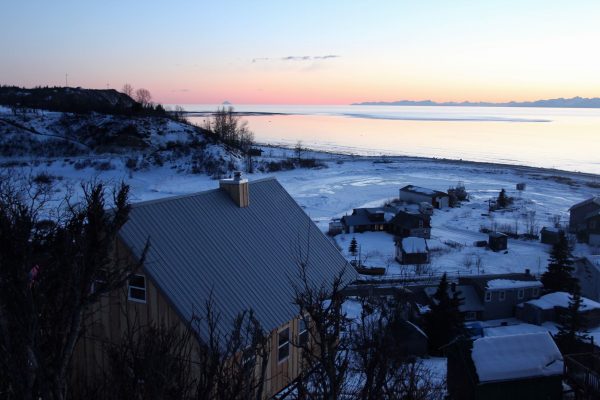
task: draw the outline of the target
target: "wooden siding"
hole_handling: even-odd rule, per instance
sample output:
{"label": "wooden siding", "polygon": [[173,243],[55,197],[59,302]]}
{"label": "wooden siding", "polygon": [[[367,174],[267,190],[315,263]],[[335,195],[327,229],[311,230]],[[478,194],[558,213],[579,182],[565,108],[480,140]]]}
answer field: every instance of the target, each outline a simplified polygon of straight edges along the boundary
{"label": "wooden siding", "polygon": [[[106,345],[111,344],[118,344],[128,327],[136,323],[142,326],[153,323],[169,327],[178,325],[182,330],[187,329],[187,321],[183,321],[179,315],[150,278],[141,271],[139,275],[144,275],[146,284],[146,303],[128,300],[128,285],[102,297],[99,303],[95,305],[86,318],[86,328],[76,348],[73,360],[73,388],[76,394],[84,388],[97,383],[110,368],[106,354]],[[267,399],[284,389],[299,376],[302,363],[301,350],[291,344],[298,342],[299,317],[285,323],[270,333],[270,353],[265,380],[264,394],[263,398]],[[278,361],[278,332],[287,327],[290,327],[290,343],[289,355],[286,360]],[[197,354],[194,349],[193,354]]]}

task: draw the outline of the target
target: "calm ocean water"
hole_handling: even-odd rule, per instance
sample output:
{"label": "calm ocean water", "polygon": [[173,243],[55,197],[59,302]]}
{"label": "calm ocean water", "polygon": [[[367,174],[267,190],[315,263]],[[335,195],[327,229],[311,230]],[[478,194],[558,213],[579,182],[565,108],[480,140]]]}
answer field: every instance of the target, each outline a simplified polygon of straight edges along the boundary
{"label": "calm ocean water", "polygon": [[[363,155],[398,155],[436,157],[546,167],[600,174],[600,109],[513,108],[509,107],[427,107],[393,106],[276,106],[236,105],[235,110],[240,112],[281,113],[286,115],[250,115],[244,117],[258,142],[281,145],[294,145],[301,140],[303,147]],[[187,111],[215,111],[217,105],[183,105]],[[202,124],[203,116],[189,118],[194,122]]]}

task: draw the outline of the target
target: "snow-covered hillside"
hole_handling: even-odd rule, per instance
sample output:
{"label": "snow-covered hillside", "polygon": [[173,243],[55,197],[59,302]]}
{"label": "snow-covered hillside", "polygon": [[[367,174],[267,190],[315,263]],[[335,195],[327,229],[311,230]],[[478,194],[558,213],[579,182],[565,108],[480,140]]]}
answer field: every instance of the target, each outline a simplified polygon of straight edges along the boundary
{"label": "snow-covered hillside", "polygon": [[[263,147],[262,155],[253,158],[255,172],[247,175],[251,180],[274,175],[320,227],[325,232],[331,218],[351,213],[353,208],[378,206],[398,196],[399,187],[412,184],[444,191],[462,181],[470,195],[470,201],[457,208],[436,210],[432,219],[432,238],[428,244],[432,252],[432,260],[425,272],[489,273],[530,270],[534,273],[543,272],[546,266],[549,247],[534,240],[509,239],[508,252],[495,252],[474,246],[473,242],[487,238],[480,228],[507,225],[524,234],[527,213],[535,212],[535,225],[539,228],[550,225],[559,216],[563,223],[567,221],[569,206],[599,193],[598,176],[531,168],[401,157],[365,158],[305,151],[302,156],[316,159],[319,168],[297,169],[267,173],[262,166],[296,157],[293,149]],[[56,185],[57,197],[69,186],[77,187],[79,183],[92,177],[116,183],[123,180],[132,186],[131,200],[135,202],[217,188],[214,174],[199,173],[198,163],[215,160],[224,167],[220,174],[228,174],[231,169],[245,169],[247,160],[222,146],[208,142],[189,125],[169,120],[161,122],[135,121],[142,145],[138,148],[128,147],[127,151],[93,152],[80,151],[74,155],[45,157],[26,155],[4,157],[2,167],[35,176],[43,173],[49,175]],[[68,118],[59,113],[43,112],[34,118],[17,122],[25,127],[15,130],[9,121],[14,121],[8,109],[0,109],[0,138],[7,134],[44,144],[57,135],[88,145],[91,136],[85,134],[89,122],[101,127],[120,126],[119,118],[93,114],[71,124],[69,130],[61,130],[61,120]],[[414,266],[402,266],[395,261],[393,237],[383,232],[335,236],[335,242],[349,259],[348,246],[352,236],[356,237],[368,265],[386,267],[388,275],[414,274]],[[488,199],[495,198],[503,187],[515,200],[514,206],[508,211],[488,213]],[[575,250],[576,254],[598,253],[598,249],[578,244]],[[519,192],[514,187],[519,182],[526,183],[526,190]],[[202,143],[197,150],[193,147],[196,142]]]}

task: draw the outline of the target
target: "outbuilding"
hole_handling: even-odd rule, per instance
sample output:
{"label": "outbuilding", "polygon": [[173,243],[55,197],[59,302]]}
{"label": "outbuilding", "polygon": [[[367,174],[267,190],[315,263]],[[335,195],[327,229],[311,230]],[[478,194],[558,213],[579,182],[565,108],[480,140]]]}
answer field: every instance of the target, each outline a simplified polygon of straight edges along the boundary
{"label": "outbuilding", "polygon": [[490,249],[494,251],[502,251],[507,249],[508,237],[504,234],[500,232],[491,232],[488,236],[488,241]]}

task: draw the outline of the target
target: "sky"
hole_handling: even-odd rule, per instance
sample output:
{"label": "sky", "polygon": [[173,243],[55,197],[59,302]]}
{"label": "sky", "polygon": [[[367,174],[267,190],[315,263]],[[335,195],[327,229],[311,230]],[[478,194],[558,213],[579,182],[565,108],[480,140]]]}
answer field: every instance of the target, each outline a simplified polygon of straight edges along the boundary
{"label": "sky", "polygon": [[234,104],[346,104],[363,101],[424,100],[447,101],[520,101],[573,96],[600,97],[600,1],[471,0],[315,1],[252,1],[56,0],[2,0],[0,32],[0,84],[21,86],[58,85],[121,89],[125,83],[150,90],[154,100],[166,104],[216,104],[227,100]]}

